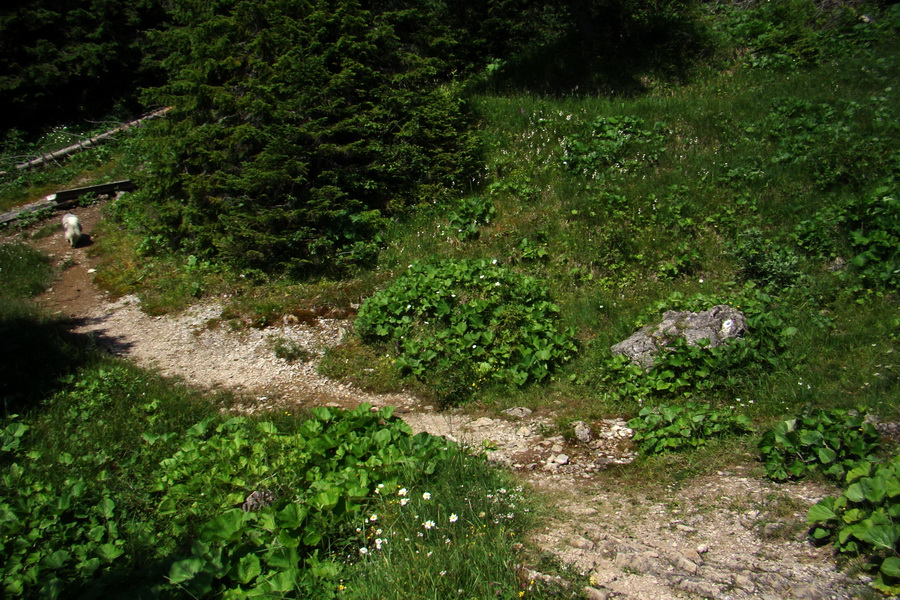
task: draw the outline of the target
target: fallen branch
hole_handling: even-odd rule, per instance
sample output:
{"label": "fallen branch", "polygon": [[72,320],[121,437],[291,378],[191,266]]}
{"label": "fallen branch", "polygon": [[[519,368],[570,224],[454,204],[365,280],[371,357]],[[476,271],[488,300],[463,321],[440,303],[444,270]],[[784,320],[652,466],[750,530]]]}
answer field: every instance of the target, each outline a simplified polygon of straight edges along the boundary
{"label": "fallen branch", "polygon": [[167,107],[153,112],[138,119],[118,126],[112,129],[69,146],[46,154],[42,153],[41,156],[15,166],[16,170],[21,170],[33,168],[91,147],[113,136],[118,133],[139,125],[147,120],[162,116],[169,111],[172,107]]}

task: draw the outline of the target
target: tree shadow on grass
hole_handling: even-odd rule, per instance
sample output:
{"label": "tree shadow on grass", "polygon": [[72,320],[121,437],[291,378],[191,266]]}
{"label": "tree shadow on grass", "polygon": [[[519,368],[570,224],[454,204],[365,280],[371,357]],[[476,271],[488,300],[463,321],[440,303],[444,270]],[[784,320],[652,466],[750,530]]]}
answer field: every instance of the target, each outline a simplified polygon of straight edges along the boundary
{"label": "tree shadow on grass", "polygon": [[496,72],[485,85],[500,93],[526,93],[558,97],[577,95],[606,95],[632,97],[648,92],[651,82],[680,83],[687,81],[701,58],[707,56],[713,46],[707,31],[698,22],[682,18],[669,18],[665,16],[637,21],[626,14],[600,11],[594,14],[582,15],[577,24],[561,37],[510,60],[506,66]]}
{"label": "tree shadow on grass", "polygon": [[100,357],[98,341],[95,336],[73,333],[71,330],[75,324],[71,319],[46,316],[29,301],[0,298],[0,414],[25,414],[40,406],[41,402],[64,386],[63,378]]}

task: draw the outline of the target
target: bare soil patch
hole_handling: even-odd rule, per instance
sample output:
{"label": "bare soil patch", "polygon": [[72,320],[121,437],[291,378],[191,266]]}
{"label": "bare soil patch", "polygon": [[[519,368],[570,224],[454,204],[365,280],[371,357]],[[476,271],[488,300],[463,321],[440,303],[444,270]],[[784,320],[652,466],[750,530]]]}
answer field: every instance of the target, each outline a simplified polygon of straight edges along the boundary
{"label": "bare soil patch", "polygon": [[[349,323],[335,318],[257,329],[233,329],[221,324],[222,304],[211,298],[176,315],[148,316],[135,296],[113,298],[93,285],[94,259],[88,254],[91,233],[101,217],[96,206],[74,209],[88,237],[74,250],[67,245],[61,232],[31,243],[51,255],[57,266],[65,266],[55,284],[37,300],[50,311],[72,318],[77,332],[95,337],[109,352],[199,388],[232,390],[239,398],[238,410],[249,412],[301,405],[355,406],[365,401],[377,407],[393,405],[414,430],[444,436],[488,453],[488,457],[511,470],[556,508],[532,541],[565,567],[559,584],[578,588],[585,597],[661,600],[673,598],[759,599],[851,599],[865,593],[864,579],[846,577],[835,567],[829,547],[816,549],[806,541],[805,513],[813,503],[837,490],[809,483],[776,485],[754,475],[752,464],[744,465],[670,488],[648,485],[632,490],[620,485],[610,486],[612,478],[599,476],[608,465],[627,463],[634,457],[623,421],[592,422],[592,441],[573,442],[551,434],[554,415],[532,413],[521,416],[478,414],[468,408],[441,412],[408,394],[375,395],[317,374],[317,364],[325,349],[340,343]],[[272,345],[280,338],[304,349],[307,360],[287,361],[276,356]],[[532,569],[525,572],[532,578],[552,577]]]}

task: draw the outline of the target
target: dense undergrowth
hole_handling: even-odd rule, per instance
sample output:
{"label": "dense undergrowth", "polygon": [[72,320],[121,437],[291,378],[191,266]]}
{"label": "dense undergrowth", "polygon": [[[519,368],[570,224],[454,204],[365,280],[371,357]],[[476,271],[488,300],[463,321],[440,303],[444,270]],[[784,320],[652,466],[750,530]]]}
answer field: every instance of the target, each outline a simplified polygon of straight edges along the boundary
{"label": "dense undergrowth", "polygon": [[[315,598],[426,597],[437,593],[466,598],[565,597],[517,579],[514,545],[530,524],[533,505],[507,477],[443,439],[413,432],[388,409],[374,412],[367,404],[350,411],[319,408],[307,413],[280,412],[252,418],[229,415],[229,397],[206,397],[106,355],[91,342],[65,333],[71,324],[49,319],[25,300],[45,286],[50,274],[47,259],[24,245],[4,244],[2,276],[7,279],[0,297],[0,329],[11,348],[2,361],[4,416],[0,434],[0,564],[4,597],[64,598],[299,597]],[[42,361],[55,361],[54,372],[43,372]],[[46,384],[36,384],[31,376],[45,377]]]}
{"label": "dense undergrowth", "polygon": [[[652,453],[688,449],[710,469],[741,457],[755,442],[720,443],[717,438],[756,435],[761,471],[778,481],[818,473],[846,486],[846,495],[809,513],[817,541],[837,539],[840,551],[866,559],[883,591],[896,591],[898,573],[896,464],[885,462],[897,448],[879,441],[865,415],[880,421],[898,420],[900,223],[899,6],[824,5],[795,0],[775,3],[704,3],[693,15],[705,35],[703,59],[686,70],[643,71],[627,94],[597,94],[622,78],[596,76],[589,90],[537,86],[522,75],[548,73],[556,62],[549,53],[493,62],[451,92],[463,96],[483,165],[475,179],[389,219],[358,213],[362,246],[349,236],[333,246],[364,253],[345,261],[341,278],[285,278],[182,242],[192,226],[183,206],[158,222],[129,200],[107,207],[107,222],[96,234],[102,266],[97,279],[117,292],[139,292],[152,311],[174,310],[198,298],[227,295],[234,321],[262,327],[285,315],[324,306],[359,310],[356,336],[326,356],[323,370],[381,392],[410,386],[444,404],[475,402],[490,409],[521,405],[552,411],[560,424],[624,415],[639,432],[644,458],[631,468],[662,476],[669,463]],[[375,596],[410,585],[398,572],[450,591],[449,578],[419,566],[425,548],[387,544],[382,533],[406,526],[399,510],[442,484],[452,502],[430,514],[420,509],[421,524],[464,521],[454,484],[390,477],[381,482],[392,495],[372,495],[349,511],[365,521],[347,522],[336,554],[307,552],[309,586],[328,579],[344,597]],[[193,591],[246,589],[281,563],[257,541],[280,521],[231,511],[220,526],[249,539],[236,549],[218,539],[193,547],[181,537],[178,578]],[[703,310],[726,303],[747,315],[747,330],[741,339],[715,349],[673,343],[649,371],[610,355],[610,346],[672,309]],[[197,419],[152,434],[172,437],[146,447],[184,453]],[[54,172],[21,175],[4,197],[43,193]],[[123,165],[139,165],[141,143],[124,142],[113,152]],[[253,444],[261,424],[212,422],[206,428],[234,427]],[[99,549],[111,531],[100,513],[92,516]],[[416,524],[400,535],[414,542],[434,532]],[[167,239],[156,229],[177,220],[181,229]],[[361,432],[405,440],[395,423],[385,433]],[[36,559],[63,568],[73,556]],[[299,424],[280,429],[276,436],[294,436]],[[487,543],[506,548],[497,529]],[[204,535],[200,517],[191,533]],[[354,532],[366,544],[349,545]],[[450,565],[461,555],[442,555]]]}

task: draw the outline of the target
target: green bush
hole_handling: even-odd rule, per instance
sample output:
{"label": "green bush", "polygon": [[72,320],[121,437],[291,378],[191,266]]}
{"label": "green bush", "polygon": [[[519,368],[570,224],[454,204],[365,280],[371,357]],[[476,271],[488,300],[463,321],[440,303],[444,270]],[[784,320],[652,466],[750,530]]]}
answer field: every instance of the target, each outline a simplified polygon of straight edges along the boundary
{"label": "green bush", "polygon": [[635,431],[633,441],[638,444],[642,452],[649,454],[693,449],[706,445],[708,440],[734,435],[740,435],[754,431],[749,418],[743,415],[738,415],[708,406],[702,406],[690,401],[682,406],[674,405],[647,406],[641,409],[638,416],[628,422],[628,426]]}
{"label": "green bush", "polygon": [[900,594],[900,498],[900,455],[881,466],[865,460],[846,474],[846,488],[840,497],[827,497],[810,508],[806,521],[812,526],[811,537],[819,542],[833,541],[835,549],[842,554],[864,557],[864,568],[876,574],[872,584],[878,590],[889,595]]}
{"label": "green bush", "polygon": [[364,340],[392,345],[399,369],[443,389],[443,395],[449,399],[466,397],[481,383],[508,383],[520,386],[532,381],[543,381],[557,365],[567,360],[575,351],[572,331],[564,330],[558,322],[559,309],[550,299],[544,286],[538,280],[515,272],[493,261],[479,260],[445,260],[414,263],[387,289],[366,300],[360,309],[356,323],[357,331]]}
{"label": "green bush", "polygon": [[209,416],[183,431],[166,426],[173,409],[139,391],[151,389],[128,369],[113,369],[74,382],[70,391],[60,393],[52,402],[73,432],[71,441],[51,438],[45,422],[34,426],[11,416],[0,431],[0,547],[3,551],[0,570],[6,595],[61,597],[89,592],[107,594],[119,587],[154,595],[182,590],[200,598],[212,595],[297,594],[320,598],[332,597],[335,576],[343,567],[335,557],[342,553],[350,523],[359,522],[377,489],[413,483],[430,474],[455,450],[438,438],[412,435],[408,427],[385,410],[373,412],[367,404],[347,412],[318,408],[309,419],[296,423]]}
{"label": "green bush", "polygon": [[586,131],[569,136],[564,143],[564,164],[574,172],[593,178],[605,178],[606,171],[621,173],[630,172],[641,166],[655,163],[660,159],[670,133],[668,126],[664,123],[658,122],[649,127],[639,118],[627,116],[599,117],[586,127]]}
{"label": "green bush", "polygon": [[768,477],[777,481],[802,477],[817,470],[834,479],[839,480],[860,461],[870,460],[879,447],[879,435],[872,425],[865,420],[865,413],[861,411],[849,411],[838,409],[814,409],[803,415],[779,422],[774,428],[764,433],[758,445]]}
{"label": "green bush", "polygon": [[738,293],[726,296],[700,294],[690,297],[678,292],[654,304],[638,318],[636,326],[641,327],[652,322],[657,322],[661,313],[668,310],[702,311],[721,304],[737,307],[745,316],[746,330],[741,337],[728,340],[725,344],[712,348],[702,342],[691,346],[682,338],[675,338],[655,357],[653,366],[647,370],[633,363],[624,355],[609,356],[603,360],[596,378],[609,398],[621,399],[639,398],[645,401],[657,399],[687,399],[738,388],[745,380],[770,371],[781,364],[797,329],[786,324],[786,313],[776,302],[774,297],[750,284]]}
{"label": "green bush", "polygon": [[884,185],[867,194],[855,196],[844,203],[818,210],[813,217],[802,222],[796,229],[795,235],[801,246],[811,254],[824,258],[831,258],[843,254],[850,257],[850,261],[864,286],[877,289],[896,290],[900,288],[900,201],[897,197],[897,185]]}
{"label": "green bush", "polygon": [[741,269],[741,273],[744,278],[761,284],[782,288],[798,286],[804,281],[803,274],[799,267],[801,257],[790,247],[772,240],[765,239],[761,230],[757,228],[750,228],[738,234],[737,240],[732,244],[731,253]]}
{"label": "green bush", "polygon": [[709,9],[717,14],[712,22],[726,46],[742,49],[742,62],[752,68],[765,69],[794,69],[822,62],[839,54],[849,52],[852,47],[863,47],[872,41],[879,31],[891,25],[881,23],[880,19],[862,21],[856,7],[848,3],[836,3],[829,7],[810,0],[788,0],[780,2],[755,2],[744,4],[725,2],[709,3]]}
{"label": "green bush", "polygon": [[[771,145],[769,162],[774,165],[798,165],[810,172],[815,183],[823,189],[843,184],[854,189],[870,185],[872,178],[883,178],[896,170],[898,160],[892,141],[897,131],[892,121],[896,118],[885,97],[875,95],[863,103],[853,101],[818,103],[793,98],[774,101],[769,117],[758,127],[748,127],[748,132],[759,132]],[[876,133],[871,130],[873,121],[881,126]]]}
{"label": "green bush", "polygon": [[478,197],[460,199],[449,214],[449,228],[450,234],[461,241],[471,240],[477,238],[479,233],[479,227],[490,224],[495,215],[496,211],[492,201]]}

